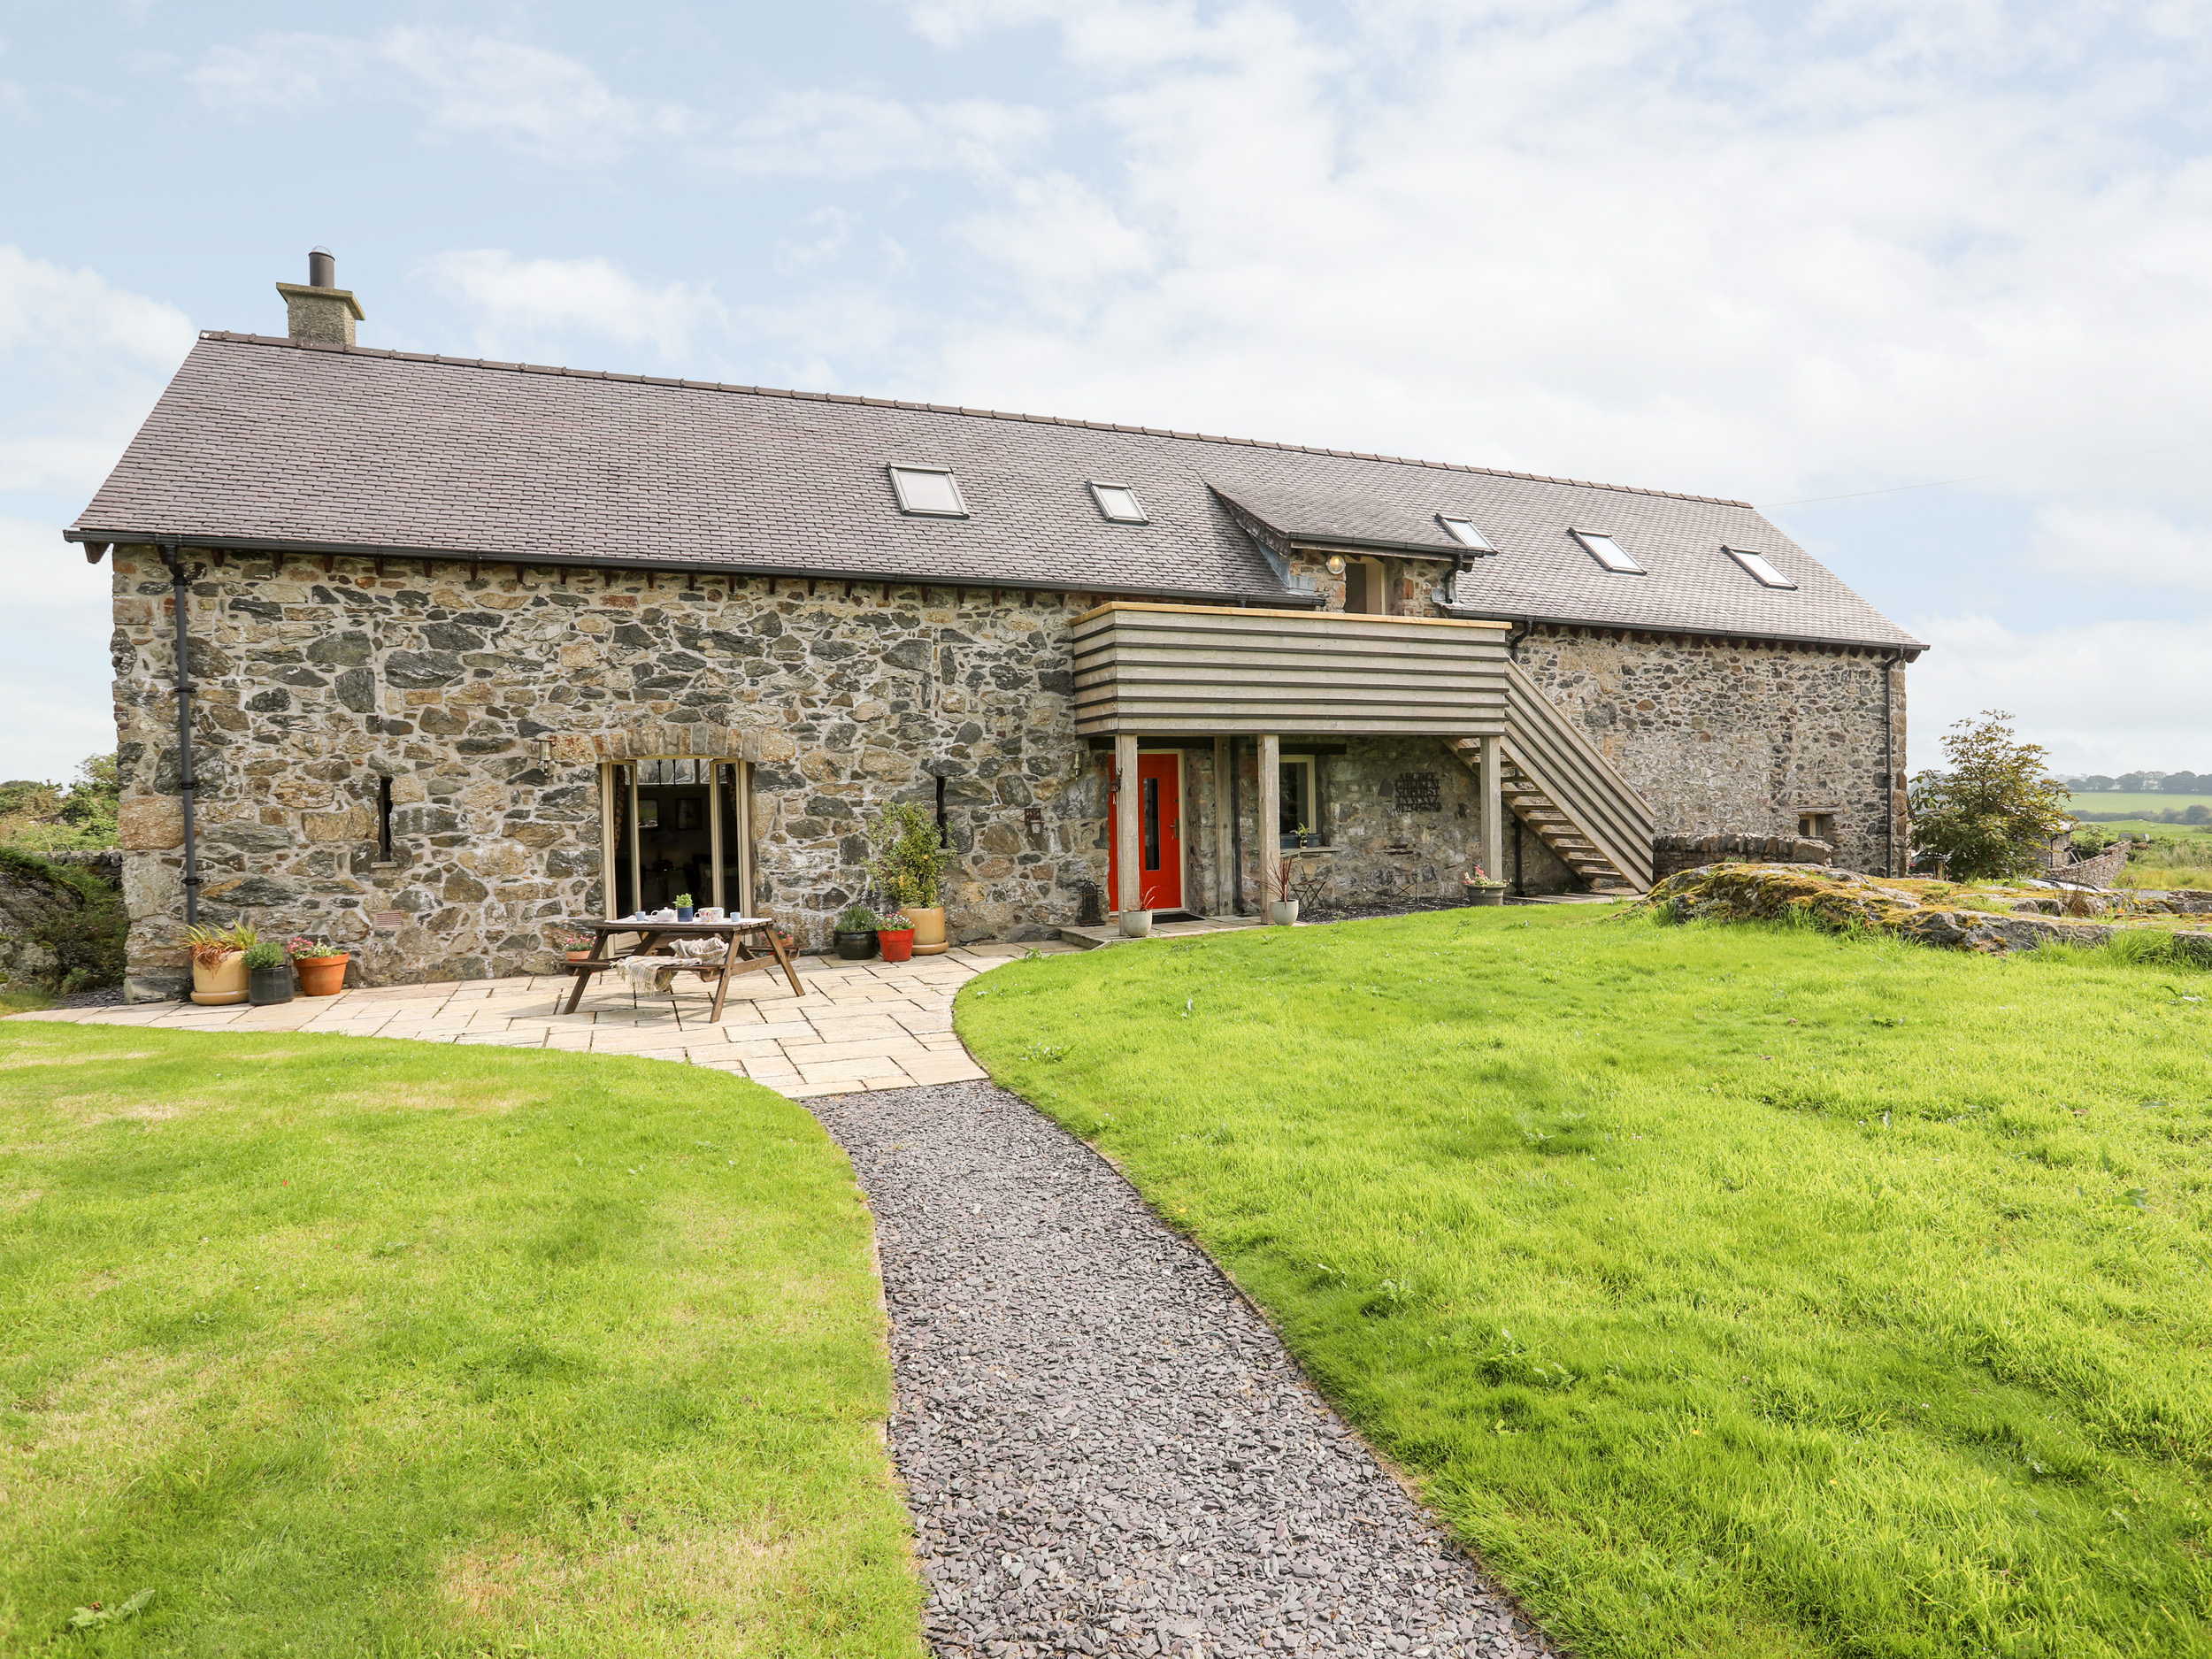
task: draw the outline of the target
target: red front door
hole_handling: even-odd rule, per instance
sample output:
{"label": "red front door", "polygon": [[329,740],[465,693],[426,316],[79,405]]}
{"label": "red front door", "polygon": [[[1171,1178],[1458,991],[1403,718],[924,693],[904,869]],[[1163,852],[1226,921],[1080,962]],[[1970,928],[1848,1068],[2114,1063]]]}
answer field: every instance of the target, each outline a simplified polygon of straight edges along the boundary
{"label": "red front door", "polygon": [[[1117,831],[1119,812],[1133,809],[1138,814],[1141,907],[1158,911],[1183,909],[1179,772],[1179,753],[1141,753],[1134,789],[1125,787],[1113,795]],[[1110,833],[1110,904],[1118,910],[1120,901],[1119,834]]]}

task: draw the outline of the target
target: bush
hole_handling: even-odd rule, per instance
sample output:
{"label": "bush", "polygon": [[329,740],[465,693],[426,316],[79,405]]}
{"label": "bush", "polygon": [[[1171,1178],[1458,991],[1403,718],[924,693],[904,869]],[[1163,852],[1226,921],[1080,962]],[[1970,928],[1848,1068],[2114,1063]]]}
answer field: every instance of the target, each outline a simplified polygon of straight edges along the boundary
{"label": "bush", "polygon": [[1976,720],[1961,720],[1942,741],[1949,772],[1922,772],[1909,782],[1909,803],[1916,845],[1943,860],[1947,877],[1967,881],[1999,879],[2043,866],[2049,841],[2067,826],[2067,790],[2047,769],[2043,747],[2016,741],[2005,712],[1991,710]]}
{"label": "bush", "polygon": [[926,908],[935,907],[943,872],[952,857],[931,812],[918,803],[907,802],[890,804],[879,819],[870,840],[875,855],[868,868],[877,886],[895,905]]}
{"label": "bush", "polygon": [[57,897],[28,930],[30,938],[54,953],[58,989],[65,994],[121,984],[125,972],[128,920],[117,888],[95,872],[71,865],[53,864],[12,847],[0,845],[0,879],[48,889]]}

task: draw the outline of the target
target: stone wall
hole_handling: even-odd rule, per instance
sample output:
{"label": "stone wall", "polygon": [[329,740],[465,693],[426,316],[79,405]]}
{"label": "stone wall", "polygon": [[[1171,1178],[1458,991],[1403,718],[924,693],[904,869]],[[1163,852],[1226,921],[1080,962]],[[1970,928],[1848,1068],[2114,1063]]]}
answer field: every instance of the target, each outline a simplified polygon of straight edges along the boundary
{"label": "stone wall", "polygon": [[[333,936],[353,949],[361,982],[388,983],[508,974],[547,966],[557,921],[601,913],[600,760],[706,743],[753,761],[758,908],[774,908],[814,938],[858,888],[864,827],[876,807],[895,798],[935,803],[940,778],[956,860],[946,894],[956,937],[1028,937],[1071,918],[1082,880],[1104,880],[1102,798],[1071,726],[1065,637],[1074,597],[864,584],[668,577],[465,565],[294,557],[287,563],[188,549],[198,774],[203,920]],[[115,552],[115,669],[133,995],[173,995],[186,976],[169,581],[150,549]],[[380,856],[378,795],[391,780],[393,856]]]}
{"label": "stone wall", "polygon": [[1654,807],[1657,835],[1796,836],[1800,808],[1834,811],[1834,864],[1870,873],[1887,873],[1892,857],[1901,870],[1909,850],[1903,818],[1904,693],[1902,672],[1895,675],[1895,731],[1886,749],[1889,686],[1882,656],[1771,643],[1708,641],[1541,626],[1518,643],[1517,659],[1545,695],[1580,720],[1584,733]]}
{"label": "stone wall", "polygon": [[1671,875],[1723,862],[1826,865],[1832,862],[1832,848],[1824,841],[1780,835],[1763,837],[1729,834],[1665,835],[1654,837],[1653,877],[1655,883]]}

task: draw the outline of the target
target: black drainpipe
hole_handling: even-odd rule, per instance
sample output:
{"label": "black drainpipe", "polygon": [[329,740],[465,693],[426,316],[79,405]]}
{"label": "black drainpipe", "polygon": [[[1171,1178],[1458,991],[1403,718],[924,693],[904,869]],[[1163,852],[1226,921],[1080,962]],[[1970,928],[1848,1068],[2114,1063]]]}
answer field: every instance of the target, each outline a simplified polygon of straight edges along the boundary
{"label": "black drainpipe", "polygon": [[180,751],[180,789],[183,838],[185,918],[188,926],[197,925],[200,881],[196,861],[196,778],[192,745],[192,698],[195,689],[188,677],[188,577],[176,541],[157,542],[157,550],[172,580],[175,633],[177,720]]}

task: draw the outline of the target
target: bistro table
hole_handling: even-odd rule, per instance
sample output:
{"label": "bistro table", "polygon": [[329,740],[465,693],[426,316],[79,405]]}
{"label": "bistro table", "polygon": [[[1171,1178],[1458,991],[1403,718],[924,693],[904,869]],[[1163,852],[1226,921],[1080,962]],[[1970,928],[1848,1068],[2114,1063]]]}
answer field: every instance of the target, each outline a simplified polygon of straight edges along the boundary
{"label": "bistro table", "polygon": [[[639,933],[640,942],[627,956],[645,956],[664,939],[717,938],[726,941],[726,954],[719,966],[678,957],[667,958],[673,967],[717,980],[710,1023],[719,1023],[730,981],[738,975],[757,971],[783,970],[795,996],[805,995],[772,919],[737,918],[717,922],[680,923],[639,920],[597,920],[574,925],[595,934],[593,956],[568,964],[576,982],[560,1012],[574,1013],[593,974],[611,970],[619,958],[607,952],[611,939],[619,934]],[[749,935],[764,939],[768,952],[762,955],[747,944]]]}

